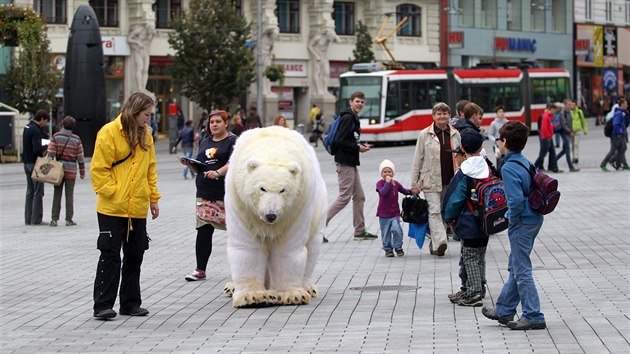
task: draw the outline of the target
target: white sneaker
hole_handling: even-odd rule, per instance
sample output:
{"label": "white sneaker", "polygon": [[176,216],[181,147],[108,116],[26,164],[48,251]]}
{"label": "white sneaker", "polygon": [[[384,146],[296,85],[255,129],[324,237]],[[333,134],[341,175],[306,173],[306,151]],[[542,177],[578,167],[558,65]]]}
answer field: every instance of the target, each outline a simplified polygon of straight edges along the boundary
{"label": "white sneaker", "polygon": [[206,275],[205,271],[201,270],[197,268],[197,269],[190,274],[185,277],[186,280],[189,281],[193,281],[204,280],[206,279]]}

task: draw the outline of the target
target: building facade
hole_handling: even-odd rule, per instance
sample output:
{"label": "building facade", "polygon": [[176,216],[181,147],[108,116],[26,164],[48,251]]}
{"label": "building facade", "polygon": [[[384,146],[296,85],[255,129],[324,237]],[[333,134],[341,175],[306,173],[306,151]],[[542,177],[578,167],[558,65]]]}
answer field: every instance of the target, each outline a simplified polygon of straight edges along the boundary
{"label": "building facade", "polygon": [[497,65],[526,63],[547,68],[564,68],[572,72],[573,51],[572,34],[573,30],[572,15],[573,8],[571,0],[452,0],[446,2],[449,6],[444,8],[448,16],[448,57],[450,66],[469,68],[481,65]]}
{"label": "building facade", "polygon": [[575,80],[576,90],[581,103],[592,115],[600,115],[610,108],[616,96],[623,96],[630,97],[630,0],[586,0],[575,2],[575,42],[574,59],[576,70]]}

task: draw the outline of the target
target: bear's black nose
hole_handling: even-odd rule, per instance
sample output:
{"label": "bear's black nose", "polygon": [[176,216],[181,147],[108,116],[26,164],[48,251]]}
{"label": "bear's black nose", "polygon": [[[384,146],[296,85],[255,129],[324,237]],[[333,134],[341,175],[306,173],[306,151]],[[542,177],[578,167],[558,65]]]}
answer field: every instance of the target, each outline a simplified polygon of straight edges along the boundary
{"label": "bear's black nose", "polygon": [[277,215],[273,213],[268,213],[270,214],[266,214],[265,216],[268,222],[272,222],[276,220],[277,216]]}

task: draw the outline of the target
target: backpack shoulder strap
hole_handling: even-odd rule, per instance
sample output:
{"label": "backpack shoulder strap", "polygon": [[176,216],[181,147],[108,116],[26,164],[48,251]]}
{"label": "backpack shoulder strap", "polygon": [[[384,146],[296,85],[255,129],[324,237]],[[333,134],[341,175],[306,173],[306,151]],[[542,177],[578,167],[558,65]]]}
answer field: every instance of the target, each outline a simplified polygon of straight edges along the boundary
{"label": "backpack shoulder strap", "polygon": [[[534,166],[530,164],[529,168],[519,161],[515,160],[507,161],[509,162],[513,162],[519,165],[525,169],[527,170],[530,175],[531,178],[530,193],[532,189],[534,181],[534,177],[536,173],[535,171],[536,171]],[[524,195],[529,195],[529,192],[528,192]]]}

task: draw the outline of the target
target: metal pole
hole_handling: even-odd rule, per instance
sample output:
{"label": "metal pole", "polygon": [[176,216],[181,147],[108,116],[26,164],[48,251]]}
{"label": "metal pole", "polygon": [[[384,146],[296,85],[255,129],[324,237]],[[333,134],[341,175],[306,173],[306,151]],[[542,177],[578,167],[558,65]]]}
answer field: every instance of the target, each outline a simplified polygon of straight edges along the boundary
{"label": "metal pole", "polygon": [[256,47],[256,76],[257,74],[256,87],[257,97],[256,104],[258,113],[261,118],[261,123],[265,124],[265,111],[263,105],[263,96],[262,92],[263,88],[263,79],[262,36],[263,24],[262,26],[263,16],[263,9],[262,0],[257,0],[257,14]]}

